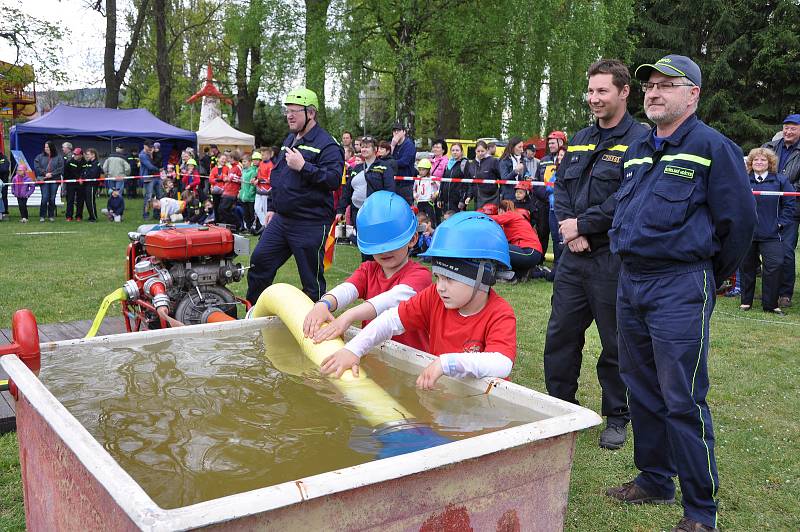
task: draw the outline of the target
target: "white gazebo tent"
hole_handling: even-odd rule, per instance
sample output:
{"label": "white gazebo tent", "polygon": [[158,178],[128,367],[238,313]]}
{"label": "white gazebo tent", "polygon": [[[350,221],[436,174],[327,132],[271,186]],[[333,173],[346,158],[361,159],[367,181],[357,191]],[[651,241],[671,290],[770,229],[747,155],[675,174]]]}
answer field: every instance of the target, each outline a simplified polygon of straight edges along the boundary
{"label": "white gazebo tent", "polygon": [[216,117],[204,127],[197,132],[197,140],[201,154],[204,147],[214,144],[222,151],[226,149],[237,149],[244,153],[249,153],[253,151],[255,144],[255,137],[251,135],[237,130],[231,126],[221,117]]}

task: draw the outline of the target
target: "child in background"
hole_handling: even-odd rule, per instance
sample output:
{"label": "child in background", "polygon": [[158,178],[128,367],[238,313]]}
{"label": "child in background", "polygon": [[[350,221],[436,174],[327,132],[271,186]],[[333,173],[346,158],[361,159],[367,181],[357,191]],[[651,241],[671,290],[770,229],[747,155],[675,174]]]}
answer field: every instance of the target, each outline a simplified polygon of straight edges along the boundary
{"label": "child in background", "polygon": [[230,166],[228,164],[228,156],[224,154],[220,154],[217,159],[217,165],[211,169],[209,179],[210,191],[214,207],[215,220],[220,220],[219,211],[223,190],[224,180],[230,170]]}
{"label": "child in background", "polygon": [[438,191],[438,186],[430,179],[431,163],[430,159],[421,159],[417,164],[417,168],[420,180],[414,180],[414,198],[419,212],[427,214],[429,221],[434,227],[437,225],[435,205],[435,196]]}
{"label": "child in background", "polygon": [[252,234],[256,234],[254,223],[256,187],[258,168],[257,164],[251,164],[251,158],[257,161],[261,159],[261,154],[258,152],[253,152],[252,156],[245,155],[242,160],[243,166],[241,185],[238,198],[243,208],[244,229]]}
{"label": "child in background", "polygon": [[202,208],[198,214],[189,219],[190,223],[203,224],[207,224],[214,223],[215,219],[214,212],[214,205],[212,199],[206,199],[203,204]]}
{"label": "child in background", "polygon": [[163,196],[173,199],[178,199],[178,192],[172,179],[167,178],[162,181]]}
{"label": "child in background", "polygon": [[184,191],[191,191],[196,198],[201,182],[201,177],[199,172],[197,169],[197,163],[195,159],[188,159],[186,163],[186,169],[182,177],[182,185]]}
{"label": "child in background", "polygon": [[121,222],[125,207],[124,199],[120,194],[120,189],[113,188],[107,202],[107,207],[100,212],[108,217],[109,221]]}
{"label": "child in background", "polygon": [[233,161],[228,172],[222,178],[223,186],[218,212],[218,223],[223,223],[238,227],[238,220],[234,213],[241,185],[242,169],[240,163],[241,158],[236,151],[230,155]]}
{"label": "child in background", "polygon": [[271,185],[270,182],[271,172],[274,166],[273,159],[273,152],[272,148],[267,148],[260,152],[262,159],[259,161],[257,173],[256,195],[254,208],[258,223],[259,231],[266,223],[266,218],[270,196]]}
{"label": "child in background", "polygon": [[429,352],[437,358],[423,370],[417,380],[417,387],[431,390],[443,374],[452,377],[506,377],[510,374],[516,354],[516,319],[512,307],[492,290],[498,266],[510,267],[507,239],[500,226],[483,214],[472,212],[459,212],[438,227],[431,246],[425,255],[432,259],[436,283],[377,317],[340,350],[323,360],[321,370],[323,374],[335,373],[338,378],[348,369],[357,375],[360,358],[371,349],[394,335],[410,331],[422,331],[429,340]]}
{"label": "child in background", "polygon": [[417,256],[425,252],[430,246],[433,233],[434,232],[428,216],[426,213],[419,211],[416,216],[417,220],[417,230],[418,240],[411,252],[411,256]]}
{"label": "child in background", "polygon": [[[304,334],[316,343],[340,336],[356,321],[361,321],[364,326],[388,309],[394,308],[401,302],[422,291],[431,284],[431,276],[426,268],[409,259],[409,251],[416,243],[416,220],[410,207],[402,197],[390,191],[377,191],[367,198],[358,213],[358,245],[362,254],[373,256],[373,261],[364,261],[348,279],[325,294],[315,305],[304,321]],[[416,329],[394,335],[394,340],[414,348],[428,351],[427,338]],[[332,312],[346,307],[357,299],[364,299],[363,303],[346,311],[334,319]],[[327,322],[331,322],[325,327],[321,326]]]}
{"label": "child in background", "polygon": [[21,218],[20,223],[28,223],[28,213],[27,204],[28,198],[32,195],[35,188],[34,180],[28,174],[28,168],[25,164],[21,163],[16,167],[16,172],[11,181],[12,193],[17,199],[18,206],[20,211]]}
{"label": "child in background", "polygon": [[534,222],[531,218],[534,206],[533,198],[528,191],[532,189],[531,181],[522,181],[514,186],[514,201],[513,199],[514,206],[517,211],[526,211],[527,213],[526,218],[531,221],[532,228],[534,226]]}
{"label": "child in background", "polygon": [[196,194],[190,190],[186,190],[183,195],[183,200],[185,204],[183,215],[184,220],[192,220],[201,213],[201,206]]}

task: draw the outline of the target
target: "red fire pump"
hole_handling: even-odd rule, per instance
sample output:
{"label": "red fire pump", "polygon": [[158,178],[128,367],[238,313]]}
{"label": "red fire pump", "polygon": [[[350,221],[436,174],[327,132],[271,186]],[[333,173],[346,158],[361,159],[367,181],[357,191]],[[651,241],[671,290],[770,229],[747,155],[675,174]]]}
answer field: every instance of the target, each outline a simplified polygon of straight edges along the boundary
{"label": "red fire pump", "polygon": [[243,265],[233,263],[236,256],[249,254],[249,240],[233,233],[223,226],[157,226],[149,231],[146,225],[137,232],[129,233],[126,270],[127,280],[123,287],[127,300],[121,301],[127,331],[137,331],[143,328],[154,329],[174,326],[204,323],[206,314],[221,310],[233,318],[237,318],[237,306],[241,304],[247,309],[251,306],[246,300],[236,297],[225,285],[240,281],[244,274]]}

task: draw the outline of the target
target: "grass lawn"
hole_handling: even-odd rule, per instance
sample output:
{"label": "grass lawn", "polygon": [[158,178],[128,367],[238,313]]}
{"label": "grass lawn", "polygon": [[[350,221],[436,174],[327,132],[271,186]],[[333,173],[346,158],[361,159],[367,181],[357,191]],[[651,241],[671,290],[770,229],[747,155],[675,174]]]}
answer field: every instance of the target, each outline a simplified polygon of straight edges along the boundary
{"label": "grass lawn", "polygon": [[[738,312],[738,299],[720,298],[712,319],[709,364],[712,387],[708,398],[715,424],[720,482],[720,527],[732,530],[800,530],[800,420],[797,415],[800,393],[800,374],[797,343],[800,330],[800,309],[790,309],[786,318],[770,318],[755,310],[746,314]],[[31,308],[41,323],[92,318],[103,296],[122,285],[127,233],[138,226],[141,201],[128,201],[129,216],[121,225],[102,221],[98,224],[57,222],[20,224],[16,211],[9,222],[0,223],[0,327],[9,328],[12,312],[22,307]],[[600,426],[579,435],[572,478],[566,528],[572,530],[664,530],[674,526],[682,514],[680,507],[624,507],[603,496],[606,487],[629,480],[636,474],[631,443],[619,451],[604,451],[597,446]],[[512,376],[514,382],[543,392],[544,388],[542,356],[552,285],[543,280],[516,286],[500,286],[497,291],[515,307],[518,320],[518,357]],[[24,513],[15,434],[0,437],[0,530],[24,530]],[[579,398],[584,406],[600,411],[600,391],[594,368],[601,346],[594,326],[587,333]],[[359,263],[356,249],[338,246],[336,260],[327,278],[330,287],[341,281]],[[300,285],[292,259],[279,273],[278,281]],[[235,292],[244,295],[246,282],[235,284]],[[21,235],[39,231],[66,232],[62,234]]]}

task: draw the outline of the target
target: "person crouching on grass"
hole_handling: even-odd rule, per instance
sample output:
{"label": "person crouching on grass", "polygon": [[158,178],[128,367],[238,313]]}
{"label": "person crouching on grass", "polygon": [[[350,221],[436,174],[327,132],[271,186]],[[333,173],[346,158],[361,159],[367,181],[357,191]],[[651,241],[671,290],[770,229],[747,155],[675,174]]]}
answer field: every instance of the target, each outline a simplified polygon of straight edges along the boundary
{"label": "person crouching on grass", "polygon": [[186,206],[185,202],[171,198],[165,196],[159,200],[154,198],[151,202],[151,205],[154,211],[159,210],[160,212],[159,219],[161,224],[171,222],[175,223],[183,221],[183,213]]}
{"label": "person crouching on grass", "polygon": [[[409,259],[409,251],[417,242],[417,219],[404,198],[390,191],[377,191],[368,197],[358,211],[357,220],[358,231],[357,242],[362,255],[373,255],[373,260],[363,262],[347,280],[326,293],[307,315],[304,322],[304,334],[316,343],[341,336],[351,324],[361,320],[364,326],[387,310],[410,298],[431,285],[430,272],[424,267]],[[395,335],[394,340],[414,348],[428,351],[427,337],[418,329]],[[357,299],[363,299],[364,303],[349,309],[334,319],[332,312],[346,307]]]}
{"label": "person crouching on grass", "polygon": [[323,360],[321,370],[323,374],[335,374],[338,379],[347,369],[358,375],[359,359],[372,348],[395,335],[410,331],[421,331],[428,339],[431,353],[437,358],[422,371],[416,382],[420,389],[432,389],[442,374],[452,377],[494,377],[505,378],[510,374],[516,354],[516,320],[513,308],[490,287],[495,284],[497,267],[510,267],[508,243],[500,226],[484,214],[466,211],[455,214],[437,228],[430,249],[423,255],[432,258],[432,270],[437,282],[410,299],[381,314],[341,349]]}

